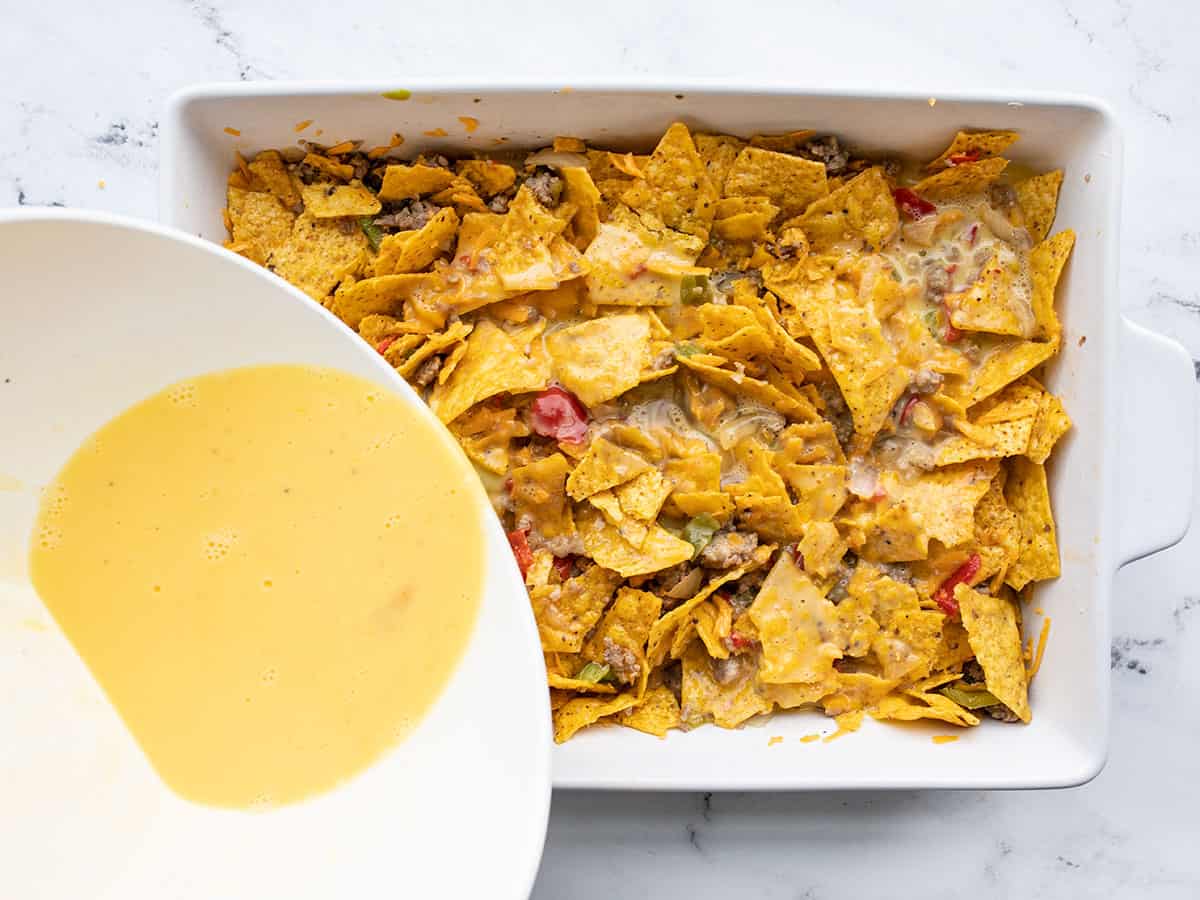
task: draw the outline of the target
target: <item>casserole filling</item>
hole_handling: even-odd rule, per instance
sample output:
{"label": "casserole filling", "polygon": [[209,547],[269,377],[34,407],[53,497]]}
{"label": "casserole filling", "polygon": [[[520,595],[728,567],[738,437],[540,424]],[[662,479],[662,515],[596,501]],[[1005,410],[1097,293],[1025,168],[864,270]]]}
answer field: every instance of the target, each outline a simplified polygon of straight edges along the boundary
{"label": "casserole filling", "polygon": [[370,148],[356,141],[239,157],[228,186],[228,246],[295,284],[361,335],[419,391],[477,466],[507,531],[539,625],[559,742],[594,723],[616,723],[659,735],[709,722],[728,728],[779,708],[816,707],[850,730],[866,715],[882,720],[1029,721],[1028,684],[1045,647],[1022,643],[1021,628],[1032,584],[1060,573],[1044,463],[1071,423],[1061,403],[1034,375],[1062,346],[1054,289],[1075,241],[1070,230],[1050,236],[1062,172],[1014,177],[1002,154],[1018,137],[1012,132],[958,133],[945,153],[927,165],[854,153],[833,136],[695,134],[676,122],[648,155],[608,152],[568,136],[537,152],[401,158],[400,140]]}

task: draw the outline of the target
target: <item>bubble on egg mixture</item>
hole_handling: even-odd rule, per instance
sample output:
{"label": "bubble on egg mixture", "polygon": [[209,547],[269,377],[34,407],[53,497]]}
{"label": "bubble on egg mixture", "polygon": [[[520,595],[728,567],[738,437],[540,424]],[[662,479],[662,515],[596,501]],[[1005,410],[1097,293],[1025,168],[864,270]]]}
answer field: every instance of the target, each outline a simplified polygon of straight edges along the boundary
{"label": "bubble on egg mixture", "polygon": [[167,392],[167,398],[173,405],[184,407],[196,406],[197,393],[195,384],[187,381],[173,386]]}
{"label": "bubble on egg mixture", "polygon": [[208,534],[205,543],[205,555],[209,560],[218,561],[227,557],[238,540],[238,533],[231,529],[222,529]]}
{"label": "bubble on egg mixture", "polygon": [[44,550],[52,550],[57,548],[61,544],[63,536],[62,531],[57,527],[48,523],[43,525],[38,529],[37,536],[38,546]]}

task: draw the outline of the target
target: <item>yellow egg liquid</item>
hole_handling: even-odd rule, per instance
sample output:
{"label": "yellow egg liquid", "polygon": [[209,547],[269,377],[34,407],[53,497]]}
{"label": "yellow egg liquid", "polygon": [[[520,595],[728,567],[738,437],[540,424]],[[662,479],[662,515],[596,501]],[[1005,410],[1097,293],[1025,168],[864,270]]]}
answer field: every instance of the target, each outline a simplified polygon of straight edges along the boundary
{"label": "yellow egg liquid", "polygon": [[357,377],[329,369],[275,364],[234,370],[183,381],[132,407],[104,426],[77,451],[47,490],[32,539],[31,570],[36,589],[165,783],[184,798],[208,805],[242,808],[291,803],[328,790],[370,766],[411,730],[438,697],[467,646],[482,594],[484,502],[469,465],[443,430],[391,392]]}

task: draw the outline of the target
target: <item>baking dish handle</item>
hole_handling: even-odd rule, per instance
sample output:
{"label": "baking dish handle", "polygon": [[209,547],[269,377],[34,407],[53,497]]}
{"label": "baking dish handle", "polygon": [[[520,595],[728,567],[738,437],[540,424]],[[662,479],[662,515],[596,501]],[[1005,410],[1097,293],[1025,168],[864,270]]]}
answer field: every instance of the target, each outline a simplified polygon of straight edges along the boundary
{"label": "baking dish handle", "polygon": [[1121,378],[1121,413],[1118,437],[1118,566],[1126,564],[1178,543],[1186,533],[1191,519],[1196,436],[1196,369],[1188,353],[1178,343],[1122,318],[1118,371],[1127,377]]}

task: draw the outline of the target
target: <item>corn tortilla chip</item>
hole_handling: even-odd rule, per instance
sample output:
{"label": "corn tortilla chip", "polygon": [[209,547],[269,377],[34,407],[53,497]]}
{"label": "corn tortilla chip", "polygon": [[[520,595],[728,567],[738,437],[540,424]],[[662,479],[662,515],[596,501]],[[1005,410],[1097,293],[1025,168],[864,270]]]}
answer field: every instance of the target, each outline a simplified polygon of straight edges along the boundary
{"label": "corn tortilla chip", "polygon": [[970,132],[958,131],[949,147],[938,157],[927,165],[928,172],[973,161],[998,156],[1019,139],[1019,135],[1013,131],[994,131]]}
{"label": "corn tortilla chip", "polygon": [[549,379],[550,367],[548,358],[537,352],[527,356],[515,339],[489,320],[481,319],[469,337],[465,354],[452,375],[445,383],[436,385],[429,399],[429,405],[442,422],[449,423],[478,402],[503,392],[514,394],[544,389]]}
{"label": "corn tortilla chip", "polygon": [[397,164],[386,167],[378,199],[389,202],[397,202],[435,193],[448,187],[454,180],[454,173],[448,169],[420,164]]}
{"label": "corn tortilla chip", "polygon": [[321,301],[342,281],[359,272],[367,257],[368,241],[360,228],[344,229],[341,223],[329,220],[319,220],[305,212],[296,218],[288,240],[272,252],[267,264],[278,275],[302,290],[315,300]]}
{"label": "corn tortilla chip", "polygon": [[643,316],[628,314],[594,319],[551,332],[547,335],[546,346],[553,363],[555,376],[587,406],[594,406],[619,396],[639,383],[640,375],[650,362],[650,325]]}
{"label": "corn tortilla chip", "polygon": [[951,200],[965,195],[983,192],[997,179],[1008,165],[1008,161],[998,156],[976,162],[970,162],[948,168],[927,177],[913,186],[912,190],[925,199],[934,202]]}
{"label": "corn tortilla chip", "polygon": [[668,128],[643,168],[644,177],[636,180],[622,195],[622,201],[634,209],[652,214],[669,228],[707,240],[714,209],[719,192],[710,179],[686,126],[677,122]]}
{"label": "corn tortilla chip", "polygon": [[1056,342],[1061,334],[1061,327],[1054,310],[1056,288],[1063,269],[1072,251],[1075,240],[1075,232],[1068,230],[1059,233],[1035,246],[1029,256],[1030,275],[1033,285],[1032,307],[1039,329],[1039,335]]}
{"label": "corn tortilla chip", "polygon": [[1031,581],[1053,578],[1060,574],[1060,563],[1054,523],[1044,467],[1023,457],[1015,457],[1008,461],[1009,473],[1005,488],[1005,499],[1017,517],[1020,534],[1020,552],[1017,560],[1008,572],[1006,583],[1020,591]]}
{"label": "corn tortilla chip", "polygon": [[971,646],[984,673],[987,690],[1026,723],[1031,722],[1031,713],[1028,702],[1028,684],[1020,633],[1017,622],[1015,605],[1003,596],[994,596],[974,590],[964,585],[958,585],[954,593]]}
{"label": "corn tortilla chip", "polygon": [[559,585],[548,585],[530,590],[530,596],[543,647],[546,652],[578,653],[581,649],[587,634],[600,619],[621,579],[618,575],[599,566],[591,566],[587,570]]}
{"label": "corn tortilla chip", "polygon": [[567,481],[567,492],[572,499],[579,500],[624,483],[651,468],[650,464],[641,456],[618,446],[600,436],[592,441]]}
{"label": "corn tortilla chip", "polygon": [[765,197],[787,218],[798,215],[828,193],[825,164],[759,147],[748,146],[741,150],[724,182],[724,194],[729,197]]}
{"label": "corn tortilla chip", "polygon": [[302,192],[305,210],[318,219],[335,218],[350,216],[372,216],[380,212],[382,205],[376,196],[360,184],[338,185],[315,184],[303,187]]}
{"label": "corn tortilla chip", "polygon": [[1050,172],[1023,180],[1015,185],[1017,200],[1025,221],[1025,226],[1035,244],[1044,240],[1049,234],[1055,218],[1059,193],[1063,179],[1063,170],[1055,170]]}
{"label": "corn tortilla chip", "polygon": [[845,245],[864,245],[874,250],[880,249],[895,235],[899,226],[899,215],[892,197],[889,185],[880,168],[874,167],[858,175],[823,198],[811,204],[802,214],[786,223],[800,227],[808,238],[813,253],[827,253]]}
{"label": "corn tortilla chip", "polygon": [[372,270],[376,276],[420,272],[432,264],[434,260],[451,249],[460,220],[454,209],[446,207],[440,210],[419,229],[388,235],[382,239]]}

